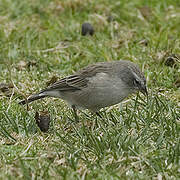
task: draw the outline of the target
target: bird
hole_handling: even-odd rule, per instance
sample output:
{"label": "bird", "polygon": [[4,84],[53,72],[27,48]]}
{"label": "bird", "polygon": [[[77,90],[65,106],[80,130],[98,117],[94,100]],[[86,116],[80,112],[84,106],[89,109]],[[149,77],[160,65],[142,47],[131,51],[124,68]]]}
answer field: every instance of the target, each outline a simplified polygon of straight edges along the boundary
{"label": "bird", "polygon": [[72,108],[74,112],[75,118],[77,118],[77,109],[87,109],[92,112],[98,115],[101,108],[108,107],[119,103],[129,96],[131,94],[139,91],[143,93],[144,95],[148,95],[146,80],[144,74],[136,64],[130,61],[126,60],[114,60],[116,61],[99,62],[88,66],[80,70],[73,74],[59,80],[53,84],[44,89],[37,93],[30,96],[25,100],[20,101],[19,104],[23,105],[34,101],[40,99],[47,97],[51,97],[60,98],[67,102]]}

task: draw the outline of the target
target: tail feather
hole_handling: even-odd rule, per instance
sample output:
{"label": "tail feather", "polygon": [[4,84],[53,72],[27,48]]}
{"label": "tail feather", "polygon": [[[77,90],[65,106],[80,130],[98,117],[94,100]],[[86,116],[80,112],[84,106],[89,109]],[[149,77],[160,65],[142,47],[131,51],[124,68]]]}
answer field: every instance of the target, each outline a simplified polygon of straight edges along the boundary
{"label": "tail feather", "polygon": [[31,95],[31,96],[26,99],[28,100],[23,100],[18,103],[22,105],[23,105],[27,103],[29,103],[33,101],[47,97],[47,95],[37,94],[33,95]]}

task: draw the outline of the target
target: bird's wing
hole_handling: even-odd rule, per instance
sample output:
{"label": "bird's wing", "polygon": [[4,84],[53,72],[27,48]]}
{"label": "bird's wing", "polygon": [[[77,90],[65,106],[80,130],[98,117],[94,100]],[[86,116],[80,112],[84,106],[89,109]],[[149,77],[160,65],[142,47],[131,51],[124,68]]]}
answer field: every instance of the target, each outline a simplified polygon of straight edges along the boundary
{"label": "bird's wing", "polygon": [[101,63],[98,64],[89,66],[81,70],[74,75],[71,75],[62,79],[61,79],[55,83],[40,92],[55,90],[64,91],[68,91],[81,90],[83,88],[87,87],[89,80],[89,78],[96,76],[96,74],[102,72],[106,73],[108,71],[108,67]]}
{"label": "bird's wing", "polygon": [[62,79],[61,79],[48,87],[40,92],[55,90],[64,91],[71,91],[78,90],[82,89],[82,88],[87,86],[87,84],[88,80],[85,78],[83,78],[78,75],[73,75],[66,77]]}

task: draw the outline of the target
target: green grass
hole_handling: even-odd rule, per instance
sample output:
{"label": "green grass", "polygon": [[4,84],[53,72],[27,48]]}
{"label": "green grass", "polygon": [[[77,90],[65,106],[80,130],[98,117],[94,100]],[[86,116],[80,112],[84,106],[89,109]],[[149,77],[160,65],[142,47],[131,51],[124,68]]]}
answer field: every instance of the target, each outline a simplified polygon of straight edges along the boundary
{"label": "green grass", "polygon": [[[164,65],[166,58],[172,54],[180,55],[180,0],[153,0],[149,1],[133,0],[100,0],[96,1],[80,0],[1,0],[0,9],[0,83],[14,83],[15,87],[8,97],[5,93],[0,92],[0,179],[113,179],[180,179],[180,89],[176,82],[180,79],[180,66],[178,61],[174,67]],[[102,110],[103,120],[87,111],[79,112],[80,121],[76,123],[70,109],[62,100],[49,98],[30,104],[29,111],[24,107],[18,104],[23,95],[27,96],[45,87],[47,82],[54,76],[63,77],[87,65],[100,61],[110,61],[120,59],[130,60],[139,65],[144,72],[148,82],[149,97],[147,99],[141,94],[131,96],[119,105]],[[36,111],[46,111],[50,112],[51,122],[48,133],[42,133],[36,125],[34,117]],[[95,27],[95,35],[91,37],[81,37],[81,24],[88,21]],[[30,63],[35,61],[35,65],[31,65],[21,68],[19,62]],[[141,12],[143,7],[147,7],[144,12],[151,11],[148,15],[143,16]],[[145,39],[148,41],[148,46],[144,45],[138,42]],[[107,19],[110,15],[114,17],[114,21],[108,23]]]}

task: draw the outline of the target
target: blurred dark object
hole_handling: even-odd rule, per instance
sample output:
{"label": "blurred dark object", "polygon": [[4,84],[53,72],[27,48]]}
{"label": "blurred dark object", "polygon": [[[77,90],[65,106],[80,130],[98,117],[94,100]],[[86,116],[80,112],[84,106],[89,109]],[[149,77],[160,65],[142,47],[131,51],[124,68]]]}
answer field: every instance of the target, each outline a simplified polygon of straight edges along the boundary
{"label": "blurred dark object", "polygon": [[107,21],[110,22],[114,21],[114,17],[110,15],[109,17],[108,15]]}
{"label": "blurred dark object", "polygon": [[0,89],[2,92],[6,92],[7,91],[11,88],[13,88],[13,84],[0,83]]}
{"label": "blurred dark object", "polygon": [[48,112],[49,111],[44,111],[40,112],[36,112],[35,117],[36,122],[38,126],[42,132],[47,132],[49,128],[50,120],[50,116]]}
{"label": "blurred dark object", "polygon": [[171,54],[170,56],[165,59],[164,63],[166,66],[175,67],[176,65],[176,64],[179,60],[178,56],[174,54]]}
{"label": "blurred dark object", "polygon": [[0,90],[4,95],[9,97],[12,93],[12,88],[14,87],[13,84],[9,83],[9,84],[4,83],[0,83]]}
{"label": "blurred dark object", "polygon": [[92,36],[94,34],[94,30],[93,26],[89,23],[83,23],[82,26],[82,34],[83,36],[90,35]]}
{"label": "blurred dark object", "polygon": [[53,77],[48,81],[46,83],[47,86],[49,86],[55,83],[58,79],[58,77],[54,75],[55,76],[51,76]]}

